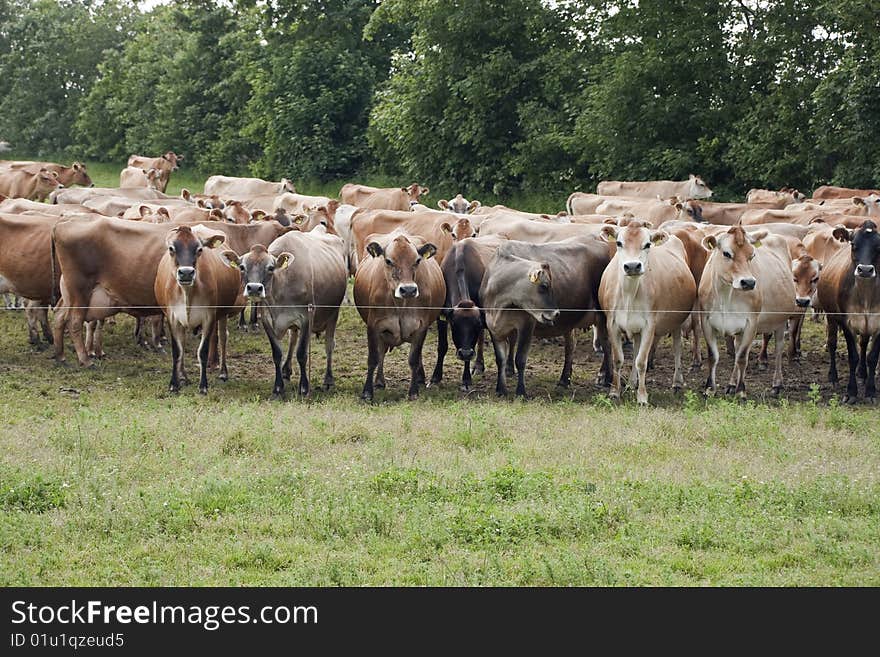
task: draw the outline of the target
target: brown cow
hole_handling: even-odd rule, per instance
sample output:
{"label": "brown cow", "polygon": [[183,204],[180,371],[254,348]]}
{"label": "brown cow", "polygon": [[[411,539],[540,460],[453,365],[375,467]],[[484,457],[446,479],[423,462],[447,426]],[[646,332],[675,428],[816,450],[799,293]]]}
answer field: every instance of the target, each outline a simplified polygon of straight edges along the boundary
{"label": "brown cow", "polygon": [[69,204],[55,205],[20,198],[16,199],[8,199],[0,202],[0,213],[17,214],[32,213],[36,213],[45,215],[49,214],[59,216],[67,214],[79,214],[92,212],[92,210],[83,205],[75,204]]}
{"label": "brown cow", "polygon": [[196,236],[190,227],[181,226],[168,231],[166,238],[167,252],[159,263],[154,286],[155,297],[168,322],[172,347],[172,374],[169,389],[172,393],[178,392],[181,384],[186,382],[184,367],[185,338],[188,332],[201,327],[201,339],[198,351],[200,370],[199,392],[207,395],[208,385],[207,380],[208,358],[211,340],[216,329],[219,343],[220,369],[219,378],[224,381],[228,379],[226,356],[227,328],[227,317],[238,314],[246,304],[240,291],[241,283],[240,275],[213,249],[225,241],[225,235],[213,235],[204,241]]}
{"label": "brown cow", "polygon": [[630,196],[644,198],[668,198],[674,196],[684,199],[697,199],[708,198],[712,197],[712,192],[699,175],[690,174],[688,180],[682,181],[627,181],[623,182],[613,181],[602,181],[597,186],[597,194],[609,196]]}
{"label": "brown cow", "polygon": [[[833,229],[833,235],[839,241],[850,244],[851,249],[841,249],[826,262],[821,274],[818,286],[818,303],[827,314],[828,328],[827,344],[830,358],[829,381],[836,385],[838,381],[836,358],[838,330],[842,331],[847,344],[849,371],[849,378],[844,402],[855,403],[858,397],[857,370],[865,379],[865,399],[873,403],[876,393],[875,375],[880,349],[880,288],[877,274],[880,263],[880,235],[874,221],[867,221],[855,231],[839,225]],[[856,341],[857,335],[860,339],[862,351],[866,352],[861,359]],[[867,351],[871,338],[874,345]]]}
{"label": "brown cow", "polygon": [[191,193],[188,189],[183,188],[180,195],[183,200],[196,205],[200,208],[211,209],[222,209],[225,207],[225,203],[216,195],[201,194]]}
{"label": "brown cow", "polygon": [[[422,243],[419,238],[409,236],[402,232],[396,232],[389,235],[378,235],[369,241],[366,250],[371,257],[362,261],[358,267],[354,283],[354,301],[366,326],[369,353],[367,375],[362,394],[363,399],[372,401],[374,393],[374,378],[377,368],[382,369],[386,352],[406,341],[411,344],[409,359],[411,378],[408,395],[411,400],[418,396],[419,386],[426,381],[422,359],[422,350],[428,329],[437,319],[446,294],[444,279],[440,267],[434,257],[437,249],[432,243]],[[384,379],[376,381],[376,387],[384,387]]]}
{"label": "brown cow", "polygon": [[783,201],[786,203],[785,208],[789,205],[801,203],[806,199],[805,195],[796,189],[785,187],[777,191],[762,189],[751,189],[746,196],[746,202],[750,204],[757,203],[773,203]]}
{"label": "brown cow", "polygon": [[438,206],[441,210],[459,214],[470,214],[477,210],[481,207],[481,202],[477,200],[469,201],[462,196],[459,192],[451,201],[443,199],[438,201]]}
{"label": "brown cow", "polygon": [[864,197],[872,194],[876,195],[880,195],[880,190],[874,189],[858,189],[823,185],[816,189],[813,194],[813,199],[819,200],[834,199],[844,199],[859,196]]}
{"label": "brown cow", "polygon": [[143,169],[136,167],[127,167],[121,171],[119,187],[124,189],[137,188],[147,188],[164,192],[165,187],[162,184],[161,175],[163,170],[154,168],[147,169]]}
{"label": "brown cow", "polygon": [[146,171],[150,169],[155,169],[159,171],[158,184],[159,191],[164,192],[170,180],[170,174],[178,169],[179,163],[183,161],[184,157],[176,154],[172,151],[169,151],[158,157],[148,157],[136,155],[131,155],[128,160],[127,167],[136,167]]}
{"label": "brown cow", "polygon": [[429,194],[429,189],[413,182],[409,187],[395,188],[378,188],[349,183],[344,185],[341,190],[339,196],[343,204],[354,205],[366,209],[379,209],[403,211],[409,211],[412,205],[419,203],[420,197]]}
{"label": "brown cow", "polygon": [[0,163],[0,170],[25,170],[31,173],[38,173],[42,168],[56,174],[61,184],[66,187],[74,185],[80,185],[84,187],[90,187],[94,185],[87,171],[86,165],[80,162],[74,162],[71,166],[67,166],[52,162],[21,161],[19,162],[12,162]]}
{"label": "brown cow", "polygon": [[633,376],[638,382],[637,400],[639,404],[647,404],[646,378],[648,358],[656,337],[672,333],[674,356],[673,390],[680,390],[684,382],[681,370],[681,327],[693,311],[696,300],[696,284],[688,264],[684,245],[678,238],[662,230],[650,231],[651,225],[638,221],[630,221],[624,229],[609,225],[603,227],[602,234],[617,246],[616,253],[602,275],[599,291],[599,300],[606,313],[609,338],[612,350],[614,370],[610,397],[620,398],[621,375],[624,359],[622,340],[624,334],[633,340]]}
{"label": "brown cow", "polygon": [[694,201],[693,205],[698,208],[703,221],[712,224],[729,226],[739,224],[746,212],[753,210],[763,210],[782,209],[784,201],[780,201],[773,203],[719,203],[703,201]]}
{"label": "brown cow", "polygon": [[35,173],[25,169],[17,169],[0,173],[0,194],[8,198],[22,198],[30,200],[42,201],[47,199],[51,193],[64,187],[60,182],[57,175],[45,169],[41,169]]}

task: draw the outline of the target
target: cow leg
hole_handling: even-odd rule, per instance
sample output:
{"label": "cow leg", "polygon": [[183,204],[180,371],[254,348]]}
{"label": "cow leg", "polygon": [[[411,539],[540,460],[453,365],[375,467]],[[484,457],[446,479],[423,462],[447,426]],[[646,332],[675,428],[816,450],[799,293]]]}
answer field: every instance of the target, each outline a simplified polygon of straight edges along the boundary
{"label": "cow leg", "polygon": [[633,362],[631,370],[631,376],[630,387],[637,387],[639,380],[639,372],[636,365],[636,356],[640,351],[642,343],[642,333],[637,333],[630,336],[632,343],[632,352]]}
{"label": "cow leg", "polygon": [[622,370],[625,358],[624,356],[622,334],[615,324],[609,327],[610,351],[612,356],[613,370],[613,376],[609,396],[613,399],[619,399],[621,392],[621,382]]}
{"label": "cow leg", "polygon": [[856,402],[858,394],[858,388],[856,378],[856,372],[859,360],[858,347],[855,335],[845,324],[841,323],[840,326],[847,344],[849,371],[849,379],[847,388],[847,392],[843,400],[846,403],[852,404]]}
{"label": "cow leg", "polygon": [[212,336],[209,342],[208,353],[208,366],[212,369],[219,366],[219,336],[217,331],[215,331]]}
{"label": "cow leg", "polygon": [[516,350],[516,341],[517,337],[515,333],[510,333],[507,338],[508,346],[508,358],[506,364],[506,370],[505,374],[512,377],[515,373],[514,362],[514,358]]}
{"label": "cow leg", "polygon": [[144,321],[143,317],[136,317],[135,322],[134,337],[136,345],[141,347],[145,347],[146,345],[143,339]]}
{"label": "cow leg", "polygon": [[328,391],[335,386],[335,382],[332,371],[332,358],[335,347],[335,332],[338,319],[338,315],[329,320],[325,332],[325,343],[326,367],[323,385],[323,390]]}
{"label": "cow leg", "polygon": [[103,349],[103,336],[105,321],[103,320],[96,320],[93,332],[93,356],[99,359],[103,359],[105,356]]}
{"label": "cow leg", "polygon": [[[654,346],[654,340],[656,328],[654,322],[649,322],[641,336],[638,353],[634,356],[634,369],[638,374],[637,402],[641,405],[647,405],[648,401],[648,396],[646,386],[646,376],[648,365]],[[680,335],[679,337],[679,352],[680,350]]]}
{"label": "cow leg", "polygon": [[477,374],[481,374],[485,372],[484,349],[484,329],[481,329],[479,333],[477,344],[477,351],[476,360],[472,371]]}
{"label": "cow leg", "polygon": [[430,381],[430,385],[438,384],[442,381],[443,373],[443,366],[445,357],[448,351],[448,323],[444,320],[438,317],[437,322],[438,339],[437,358],[434,370]]}
{"label": "cow leg", "polygon": [[227,349],[228,331],[227,327],[228,321],[228,317],[224,316],[218,319],[217,328],[217,332],[218,348],[220,360],[220,366],[219,379],[222,381],[228,381]]}
{"label": "cow leg", "polygon": [[216,318],[211,322],[207,326],[203,326],[202,336],[198,351],[200,375],[199,388],[199,393],[205,395],[208,391],[207,372],[210,364],[209,360],[211,345],[217,325]]}
{"label": "cow leg", "polygon": [[241,331],[247,332],[248,328],[247,324],[245,320],[245,315],[246,309],[242,309],[239,315],[238,325],[238,329]]}
{"label": "cow leg", "polygon": [[298,340],[298,334],[297,336],[298,327],[292,326],[289,331],[288,338],[288,347],[287,356],[282,369],[282,375],[286,380],[290,380],[292,375],[292,362],[296,343]]}
{"label": "cow leg", "polygon": [[[770,333],[762,333],[762,347],[758,359],[758,367],[760,371],[765,371],[768,367],[769,358],[768,353],[770,339],[772,334]],[[776,344],[776,349],[779,350],[779,343]]]}
{"label": "cow leg", "polygon": [[876,391],[876,385],[875,380],[877,364],[880,357],[880,334],[874,337],[873,343],[867,357],[868,376],[866,381],[865,394],[866,401],[870,403],[875,403]]}
{"label": "cow leg", "polygon": [[15,302],[14,295],[8,293],[4,293],[3,296],[5,308],[8,310],[14,309]]}
{"label": "cow leg", "polygon": [[741,337],[734,335],[736,336],[731,336],[734,346],[734,351],[733,364],[725,393],[726,394],[733,394],[736,389],[736,385],[738,381],[738,375],[736,354],[741,343]]}
{"label": "cow leg", "polygon": [[727,351],[729,357],[734,358],[737,350],[735,342],[733,336],[725,336],[725,340]]}
{"label": "cow leg", "polygon": [[495,354],[497,372],[496,395],[501,396],[506,396],[508,392],[507,390],[506,379],[508,372],[508,360],[511,349],[509,337],[502,339],[497,339],[490,333]]}
{"label": "cow leg", "polygon": [[719,359],[719,353],[716,335],[709,322],[703,321],[702,326],[704,338],[706,342],[709,360],[709,372],[705,386],[705,394],[708,396],[714,395],[716,391],[716,379],[717,367]]}
{"label": "cow leg", "polygon": [[39,305],[39,302],[31,302],[26,310],[26,314],[28,312],[32,313],[35,319],[39,324],[43,337],[48,344],[52,344],[53,338],[52,333],[50,329],[48,317],[48,307]]}
{"label": "cow leg", "polygon": [[531,345],[533,329],[533,325],[529,322],[518,334],[517,347],[515,362],[517,373],[517,384],[516,395],[527,398],[524,380],[528,353]]}
{"label": "cow leg", "polygon": [[471,365],[470,360],[463,361],[462,381],[459,389],[463,392],[469,391],[472,386],[472,382]]}
{"label": "cow leg", "polygon": [[183,353],[185,345],[184,340],[185,331],[178,325],[172,325],[169,331],[171,340],[172,352],[172,372],[169,390],[172,393],[178,393],[181,385],[181,379],[180,374],[182,370]]}
{"label": "cow leg", "polygon": [[368,355],[368,362],[367,375],[361,397],[369,402],[373,399],[374,391],[374,376],[380,360],[380,354],[384,356],[384,350],[385,346],[381,343],[378,332],[374,329],[369,327],[367,329]]}
{"label": "cow leg", "polygon": [[672,331],[674,363],[673,384],[673,390],[676,394],[682,389],[684,382],[684,378],[681,370],[682,352],[682,331],[680,326]]}
{"label": "cow leg", "polygon": [[390,347],[383,347],[381,354],[379,358],[376,374],[376,388],[383,389],[386,387],[386,380],[384,374],[384,361],[386,354],[390,351]]}
{"label": "cow leg", "polygon": [[867,349],[870,338],[870,334],[864,334],[859,336],[859,361],[857,377],[865,381],[867,378]]}
{"label": "cow leg", "polygon": [[419,385],[424,383],[424,369],[422,363],[422,351],[425,340],[427,336],[427,327],[414,335],[411,345],[409,357],[409,365],[411,372],[411,381],[408,396],[411,401],[417,399],[419,395]]}
{"label": "cow leg", "polygon": [[564,337],[565,344],[564,361],[563,369],[559,380],[557,384],[560,387],[566,388],[570,386],[571,380],[573,357],[576,345],[576,337],[573,331],[568,331]]}
{"label": "cow leg", "polygon": [[804,321],[805,313],[801,313],[790,319],[790,342],[788,350],[788,357],[789,361],[799,360],[801,355],[801,333]]}
{"label": "cow leg", "polygon": [[251,304],[250,319],[249,324],[249,328],[256,330],[258,329],[258,317],[259,313],[258,308],[256,304]]}
{"label": "cow leg", "polygon": [[839,383],[839,379],[836,362],[836,355],[838,340],[838,326],[836,320],[829,315],[827,320],[826,333],[826,344],[830,360],[828,381],[835,386]]}
{"label": "cow leg", "polygon": [[37,326],[38,322],[37,314],[39,311],[32,310],[29,304],[25,311],[25,315],[28,333],[28,342],[39,349],[43,348],[40,340]]}
{"label": "cow leg", "polygon": [[692,312],[690,320],[691,324],[692,340],[692,369],[700,369],[702,364],[700,341],[700,335],[702,334],[701,315],[699,312]]}
{"label": "cow leg", "polygon": [[594,327],[595,333],[602,349],[602,363],[597,378],[597,383],[604,386],[610,386],[612,382],[613,369],[612,362],[612,348],[609,340],[608,329],[603,315],[600,315],[598,320]]}
{"label": "cow leg", "polygon": [[310,386],[307,369],[308,365],[310,339],[311,335],[311,323],[309,317],[307,317],[302,328],[300,330],[296,350],[296,355],[300,373],[299,392],[301,396],[305,397],[309,394]]}
{"label": "cow leg", "polygon": [[68,318],[67,327],[79,361],[83,367],[91,367],[93,364],[87,353],[83,336],[83,328],[85,320],[86,310],[82,308],[70,308]]}
{"label": "cow leg", "polygon": [[92,321],[93,322],[87,322],[85,326],[85,343],[86,351],[90,357],[95,357],[94,345],[96,322]]}
{"label": "cow leg", "polygon": [[275,368],[275,380],[273,386],[273,398],[281,400],[284,394],[285,387],[281,364],[282,358],[282,350],[273,328],[268,319],[264,318],[263,323],[264,330],[269,341],[272,352],[273,361]]}
{"label": "cow leg", "polygon": [[653,371],[654,367],[655,356],[657,345],[657,341],[652,341],[651,347],[648,355],[647,364],[647,371]]}
{"label": "cow leg", "polygon": [[784,348],[784,340],[785,324],[776,329],[774,333],[775,343],[775,365],[771,391],[774,396],[778,396],[781,392],[783,381],[783,377],[782,364]]}
{"label": "cow leg", "polygon": [[750,350],[752,342],[755,338],[757,325],[748,321],[737,346],[736,364],[737,378],[735,392],[744,398],[745,396],[745,379]]}
{"label": "cow leg", "polygon": [[60,304],[56,307],[53,325],[53,344],[55,348],[54,353],[54,357],[57,362],[62,362],[65,360],[64,353],[64,345],[63,338],[69,312],[68,308],[63,308]]}

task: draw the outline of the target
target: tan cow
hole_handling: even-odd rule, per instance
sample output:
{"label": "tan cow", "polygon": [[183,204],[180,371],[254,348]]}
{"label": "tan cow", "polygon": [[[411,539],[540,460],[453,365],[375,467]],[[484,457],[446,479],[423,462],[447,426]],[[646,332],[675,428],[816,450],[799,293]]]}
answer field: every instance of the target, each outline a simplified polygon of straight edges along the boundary
{"label": "tan cow", "polygon": [[0,173],[0,194],[8,198],[22,198],[30,200],[43,201],[47,199],[51,193],[64,187],[60,182],[57,175],[45,169],[41,169],[35,173],[25,169],[17,169]]}
{"label": "tan cow", "polygon": [[21,169],[33,173],[38,173],[42,168],[56,174],[61,184],[66,187],[74,185],[80,185],[86,187],[90,187],[94,185],[87,171],[86,165],[80,162],[74,162],[71,166],[67,166],[52,162],[26,161],[16,161],[14,162],[0,162],[0,171]]}
{"label": "tan cow", "polygon": [[218,234],[203,240],[196,236],[190,227],[181,226],[171,229],[166,236],[167,252],[160,261],[154,285],[155,297],[168,322],[172,346],[172,374],[169,389],[173,394],[179,391],[181,383],[185,383],[184,358],[186,334],[201,327],[201,337],[198,352],[200,374],[199,392],[204,395],[208,392],[207,374],[210,343],[216,329],[219,345],[220,367],[219,378],[224,381],[228,379],[226,352],[228,317],[239,314],[246,302],[241,294],[241,280],[238,271],[229,267],[225,259],[213,249],[225,241],[225,235]]}
{"label": "tan cow", "polygon": [[17,214],[21,214],[31,212],[36,212],[44,215],[49,214],[59,216],[66,214],[79,214],[93,211],[85,206],[78,204],[69,204],[55,205],[19,198],[0,201],[0,213]]}
{"label": "tan cow", "polygon": [[[374,376],[377,368],[382,371],[385,355],[390,349],[408,341],[411,345],[409,363],[411,377],[408,395],[411,400],[418,396],[419,386],[426,381],[422,359],[422,350],[429,327],[437,320],[446,295],[445,283],[441,269],[434,257],[437,250],[434,245],[397,231],[389,235],[378,235],[369,241],[366,250],[370,257],[361,262],[356,272],[354,284],[354,301],[367,328],[368,354],[367,375],[362,394],[363,399],[372,401],[374,394]],[[385,380],[378,380],[375,386],[384,388]]]}
{"label": "tan cow", "polygon": [[393,188],[378,188],[362,185],[349,183],[344,185],[341,190],[339,196],[342,203],[353,205],[366,209],[379,209],[403,211],[409,211],[412,205],[419,203],[420,197],[429,194],[429,188],[413,182],[409,187]]}
{"label": "tan cow", "polygon": [[620,398],[621,375],[624,359],[622,339],[624,335],[633,340],[634,376],[638,383],[637,400],[639,404],[647,404],[646,378],[648,358],[656,337],[672,333],[674,357],[673,390],[680,390],[684,382],[681,370],[681,330],[683,324],[690,316],[696,302],[696,284],[688,263],[684,245],[678,238],[662,230],[651,231],[651,224],[633,220],[624,228],[608,225],[602,227],[602,234],[617,246],[616,253],[602,275],[599,291],[599,302],[605,311],[614,368],[610,397]]}
{"label": "tan cow", "polygon": [[120,172],[120,188],[147,188],[159,191],[165,191],[161,186],[161,170],[156,168],[142,169],[135,167],[127,167]]}
{"label": "tan cow", "polygon": [[233,177],[218,175],[213,175],[206,180],[203,194],[220,196],[225,199],[236,199],[240,201],[262,196],[277,196],[286,192],[295,193],[294,183],[286,178],[282,178],[280,182],[274,182],[256,178]]}
{"label": "tan cow", "polygon": [[143,170],[155,169],[159,171],[158,184],[159,191],[164,192],[170,180],[170,176],[172,172],[177,170],[180,162],[184,159],[182,155],[178,155],[172,151],[169,151],[158,157],[153,157],[134,155],[130,155],[126,166],[139,168]]}
{"label": "tan cow", "polygon": [[223,209],[226,205],[218,195],[198,194],[190,192],[190,190],[183,188],[180,195],[182,199],[195,205],[200,208],[211,209]]}
{"label": "tan cow", "polygon": [[690,174],[688,180],[682,181],[670,181],[666,180],[654,181],[602,181],[597,186],[597,194],[605,196],[626,196],[655,199],[676,196],[682,199],[703,199],[712,197],[712,192],[699,175]]}
{"label": "tan cow", "polygon": [[751,210],[767,210],[780,209],[783,202],[754,204],[744,203],[719,203],[703,201],[694,201],[693,205],[698,209],[703,222],[712,224],[729,226],[739,224],[744,214]]}
{"label": "tan cow", "polygon": [[844,199],[859,196],[864,197],[872,194],[876,195],[880,195],[880,190],[874,189],[860,189],[840,187],[824,185],[816,189],[813,194],[813,199],[819,200],[836,199]]}
{"label": "tan cow", "polygon": [[806,199],[805,195],[796,189],[785,187],[777,191],[753,188],[749,191],[746,197],[746,202],[750,204],[759,203],[773,203],[784,202],[786,207],[790,205],[802,203]]}
{"label": "tan cow", "polygon": [[482,204],[479,200],[469,201],[459,193],[451,200],[442,199],[438,201],[438,206],[441,210],[459,214],[471,214],[480,208]]}
{"label": "tan cow", "polygon": [[168,196],[161,192],[147,188],[94,188],[66,189],[60,189],[50,195],[50,201],[54,204],[85,204],[87,201],[102,197],[126,198],[135,201],[153,201],[160,200],[164,202],[173,202],[180,201],[180,199]]}
{"label": "tan cow", "polygon": [[704,222],[700,204],[692,200],[681,201],[676,197],[663,200],[650,200],[627,198],[610,200],[603,203],[596,209],[596,214],[614,217],[620,217],[629,215],[651,223],[655,226],[667,221],[685,221]]}
{"label": "tan cow", "polygon": [[[325,391],[333,387],[332,356],[335,345],[335,331],[341,304],[346,294],[347,274],[343,239],[328,233],[323,225],[309,232],[291,232],[275,240],[268,248],[256,244],[239,259],[234,252],[228,251],[223,255],[241,269],[245,293],[250,301],[263,307],[262,322],[271,347],[275,368],[274,397],[281,397],[284,393],[284,379],[290,379],[292,372],[292,359],[295,348],[300,371],[299,393],[304,396],[310,393],[310,385],[307,369],[311,334],[325,333],[326,368],[323,385]],[[282,368],[280,341],[290,329],[290,336],[287,358]]]}
{"label": "tan cow", "polygon": [[706,394],[714,394],[716,389],[716,373],[719,356],[717,336],[735,336],[735,364],[726,392],[745,395],[745,376],[750,346],[757,333],[773,333],[776,340],[776,362],[772,383],[773,394],[779,394],[783,380],[782,366],[783,338],[787,320],[798,312],[795,302],[796,294],[793,282],[788,246],[782,237],[768,235],[764,230],[749,234],[741,226],[735,226],[718,236],[709,235],[702,242],[711,253],[705,268],[699,288],[699,299],[703,314],[703,329],[709,352],[711,368],[706,384]]}

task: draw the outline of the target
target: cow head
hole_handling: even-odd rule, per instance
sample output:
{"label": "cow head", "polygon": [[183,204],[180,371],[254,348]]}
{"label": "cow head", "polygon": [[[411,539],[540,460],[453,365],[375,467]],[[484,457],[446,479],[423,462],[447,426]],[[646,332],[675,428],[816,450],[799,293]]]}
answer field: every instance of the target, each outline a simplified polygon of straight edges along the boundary
{"label": "cow head", "polygon": [[456,356],[463,361],[470,361],[474,356],[484,325],[481,311],[476,306],[472,300],[467,299],[458,302],[453,308],[447,309],[444,313],[450,325],[453,344],[456,348]]}
{"label": "cow head", "polygon": [[160,157],[167,161],[171,164],[171,170],[174,171],[178,170],[179,164],[185,158],[181,155],[177,155],[172,151],[168,151]]}
{"label": "cow head", "polygon": [[287,213],[285,209],[280,207],[276,209],[273,217],[275,221],[276,221],[283,226],[287,227],[291,226],[291,220]]}
{"label": "cow head", "polygon": [[549,264],[521,257],[509,252],[512,247],[503,244],[496,253],[498,293],[495,302],[496,306],[518,308],[528,313],[540,324],[549,326],[554,324],[559,315],[559,309],[553,296],[552,281],[552,273]]}
{"label": "cow head", "polygon": [[335,211],[338,206],[338,202],[333,201],[329,204],[314,205],[308,209],[304,220],[299,224],[302,231],[306,232],[310,231],[319,225],[323,225],[329,234],[338,235],[335,226]]}
{"label": "cow head", "polygon": [[139,217],[141,221],[149,223],[166,223],[172,221],[168,210],[164,207],[160,207],[154,211],[150,206],[143,205],[138,208]]}
{"label": "cow head", "polygon": [[238,224],[247,224],[251,219],[251,214],[247,209],[242,206],[241,202],[237,201],[227,201],[223,210],[224,216],[228,222]]}
{"label": "cow head", "polygon": [[854,276],[858,279],[873,279],[877,277],[877,269],[880,264],[880,235],[877,231],[877,226],[872,220],[866,220],[859,229],[850,229],[843,226],[837,226],[832,233],[834,238],[842,242],[851,242],[851,256]]}
{"label": "cow head", "polygon": [[38,198],[43,198],[57,190],[63,189],[64,185],[60,182],[56,173],[43,168],[38,171],[35,175],[35,186],[34,190],[35,194]]}
{"label": "cow head", "polygon": [[294,261],[295,256],[288,252],[283,252],[276,257],[271,254],[262,244],[253,245],[247,253],[240,257],[233,251],[227,250],[221,254],[224,260],[232,267],[240,269],[245,294],[251,301],[259,301],[265,299],[271,292],[272,283],[276,272],[286,269]]}
{"label": "cow head", "polygon": [[154,190],[159,190],[162,182],[161,170],[156,168],[151,168],[147,170],[142,170],[146,178],[148,188]]}
{"label": "cow head", "polygon": [[413,183],[408,187],[404,187],[400,189],[408,195],[410,206],[420,203],[420,196],[429,194],[429,188],[420,186],[418,183]]}
{"label": "cow head", "polygon": [[712,191],[706,184],[699,175],[691,174],[689,176],[689,190],[688,197],[696,199],[707,198],[711,198],[712,194]]}
{"label": "cow head", "polygon": [[406,236],[400,235],[393,239],[383,248],[379,243],[374,241],[367,245],[367,252],[374,258],[383,258],[386,279],[394,291],[394,297],[402,299],[415,298],[419,296],[419,287],[415,280],[418,267],[425,260],[429,259],[435,255],[437,250],[435,245],[429,243],[417,248]]}
{"label": "cow head", "polygon": [[622,273],[629,277],[636,277],[644,275],[648,268],[649,253],[653,246],[658,246],[666,242],[670,236],[663,230],[651,231],[651,223],[638,220],[632,220],[623,228],[610,225],[603,225],[601,229],[602,235],[610,242],[615,242],[617,249],[617,256]]}
{"label": "cow head", "polygon": [[454,241],[460,241],[460,240],[476,236],[477,232],[468,218],[460,218],[453,226],[446,222],[441,225],[441,230],[444,232],[449,233]]}
{"label": "cow head", "polygon": [[198,261],[205,247],[213,248],[225,242],[225,236],[221,234],[215,234],[203,241],[197,237],[189,227],[181,226],[168,232],[166,239],[166,244],[169,256],[174,266],[177,283],[183,287],[190,287],[195,284]]}
{"label": "cow head", "polygon": [[705,221],[703,217],[701,205],[697,202],[692,200],[687,200],[683,202],[679,201],[674,202],[674,206],[679,213],[679,219],[683,221],[692,221],[700,223],[704,223]]}
{"label": "cow head", "polygon": [[71,168],[73,171],[73,175],[71,179],[71,184],[78,184],[85,187],[94,187],[94,184],[87,172],[85,165],[77,161],[72,164]]}
{"label": "cow head", "polygon": [[280,182],[281,188],[279,194],[282,194],[286,192],[292,193],[296,193],[295,187],[292,181],[286,178],[282,178]]}
{"label": "cow head", "polygon": [[761,246],[761,240],[767,236],[768,230],[763,230],[750,234],[745,231],[742,226],[733,226],[727,232],[717,236],[711,235],[704,238],[702,242],[703,247],[712,252],[711,258],[716,258],[718,275],[723,283],[739,290],[748,291],[755,289],[757,282],[751,266],[751,262],[755,254],[755,249]]}
{"label": "cow head", "polygon": [[820,272],[822,268],[822,264],[803,250],[799,256],[792,261],[792,271],[796,294],[796,303],[798,307],[805,308],[810,307],[816,295]]}
{"label": "cow head", "polygon": [[806,200],[806,195],[801,192],[795,188],[784,187],[779,190],[781,194],[790,196],[794,203],[801,203]]}
{"label": "cow head", "polygon": [[862,211],[863,216],[880,216],[880,196],[874,194],[863,197],[852,197],[852,203]]}
{"label": "cow head", "polygon": [[472,201],[468,201],[459,193],[451,201],[447,200],[438,200],[438,206],[441,210],[459,214],[469,214],[473,212],[481,206],[480,202],[476,200]]}

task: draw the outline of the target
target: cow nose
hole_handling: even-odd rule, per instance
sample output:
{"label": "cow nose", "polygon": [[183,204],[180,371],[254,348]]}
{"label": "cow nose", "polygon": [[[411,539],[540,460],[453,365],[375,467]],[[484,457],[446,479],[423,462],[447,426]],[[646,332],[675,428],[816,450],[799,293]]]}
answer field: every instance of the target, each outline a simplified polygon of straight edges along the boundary
{"label": "cow nose", "polygon": [[400,298],[413,298],[418,296],[419,292],[417,284],[411,283],[413,284],[402,284],[398,285],[397,290],[397,296]]}
{"label": "cow nose", "polygon": [[246,286],[246,293],[248,297],[258,297],[262,298],[265,297],[265,289],[263,283],[248,283]]}
{"label": "cow nose", "polygon": [[867,265],[859,264],[856,268],[856,275],[860,277],[869,278],[873,278],[875,275],[875,267],[872,265]]}
{"label": "cow nose", "polygon": [[625,262],[623,266],[625,274],[630,276],[637,275],[642,273],[642,263],[639,261],[632,261],[630,262]]}
{"label": "cow nose", "polygon": [[796,303],[798,307],[806,308],[810,306],[812,300],[808,297],[796,297]]}
{"label": "cow nose", "polygon": [[741,289],[746,290],[752,290],[756,287],[756,282],[754,278],[743,278],[740,282]]}
{"label": "cow nose", "polygon": [[59,188],[57,189],[64,189],[64,185],[60,183],[59,183],[57,187]]}
{"label": "cow nose", "polygon": [[471,348],[459,348],[457,351],[458,358],[464,361],[467,361],[473,358],[474,354],[474,350]]}
{"label": "cow nose", "polygon": [[95,185],[96,184],[92,183],[88,186],[91,188],[95,187]]}
{"label": "cow nose", "polygon": [[183,285],[190,285],[194,281],[195,273],[195,267],[179,267],[177,270],[177,278],[179,283]]}
{"label": "cow nose", "polygon": [[542,312],[541,316],[541,320],[543,324],[550,325],[554,324],[560,313],[561,312],[555,309],[551,311],[546,311]]}

